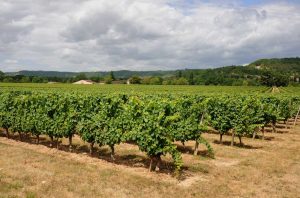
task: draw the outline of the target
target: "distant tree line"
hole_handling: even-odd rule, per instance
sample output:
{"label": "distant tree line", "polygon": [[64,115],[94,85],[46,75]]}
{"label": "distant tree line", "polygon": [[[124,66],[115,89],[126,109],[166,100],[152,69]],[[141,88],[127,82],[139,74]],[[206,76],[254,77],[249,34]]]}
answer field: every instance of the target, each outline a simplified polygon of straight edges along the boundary
{"label": "distant tree line", "polygon": [[[294,85],[299,85],[299,78],[292,78],[288,75],[283,74],[279,72],[272,71],[266,70],[256,71],[254,70],[245,74],[244,72],[239,71],[239,68],[233,67],[224,69],[216,70],[207,70],[203,71],[199,70],[179,70],[175,76],[169,77],[149,77],[141,78],[137,76],[133,76],[130,80],[130,84],[139,84],[162,85],[214,85],[237,86],[262,86],[260,85],[269,86],[288,86],[289,84]],[[235,69],[235,72],[225,70]]]}
{"label": "distant tree line", "polygon": [[[215,85],[238,86],[258,86],[262,85],[267,86],[299,86],[300,70],[300,58],[269,59],[262,59],[254,62],[247,66],[229,66],[212,69],[189,69],[173,71],[163,71],[152,73],[148,71],[140,72],[141,76],[133,74],[131,77],[117,77],[113,71],[107,73],[103,76],[98,75],[91,76],[84,73],[80,73],[72,77],[51,77],[29,76],[20,75],[10,76],[0,71],[0,82],[36,83],[46,83],[50,82],[71,83],[81,80],[91,80],[99,84],[99,82],[109,84],[113,83],[123,84],[127,83],[134,84],[157,85]],[[119,76],[126,73],[127,74],[132,71],[122,70],[116,72]]]}
{"label": "distant tree line", "polygon": [[[299,77],[291,76],[285,74],[281,72],[272,71],[268,70],[254,71],[248,72],[246,75],[244,72],[240,72],[239,69],[234,66],[225,69],[205,70],[181,70],[177,71],[176,75],[164,77],[156,76],[145,77],[133,76],[128,79],[116,78],[112,71],[108,76],[102,77],[96,76],[92,77],[88,77],[83,73],[78,74],[77,76],[68,78],[62,77],[49,77],[27,76],[20,75],[12,76],[8,76],[0,71],[0,82],[15,83],[46,83],[50,82],[67,83],[72,83],[81,80],[91,80],[97,83],[102,82],[106,84],[110,84],[115,83],[124,84],[130,82],[130,84],[160,85],[215,85],[238,86],[258,86],[262,85],[267,86],[282,86],[295,85],[299,85]],[[229,71],[230,69],[235,71]]]}
{"label": "distant tree line", "polygon": [[107,83],[109,83],[116,79],[112,75],[105,77],[99,77],[95,76],[91,77],[88,78],[84,73],[80,73],[76,76],[72,77],[46,77],[34,76],[14,75],[15,76],[5,75],[1,70],[0,73],[0,82],[15,83],[46,83],[50,82],[67,83],[72,83],[81,80],[91,80],[95,82],[98,82],[103,81]]}

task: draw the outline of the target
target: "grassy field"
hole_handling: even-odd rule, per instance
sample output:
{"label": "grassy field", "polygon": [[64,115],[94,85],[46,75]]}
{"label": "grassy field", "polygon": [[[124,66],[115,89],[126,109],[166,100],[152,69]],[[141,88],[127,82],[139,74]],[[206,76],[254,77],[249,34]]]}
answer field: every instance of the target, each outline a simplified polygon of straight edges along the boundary
{"label": "grassy field", "polygon": [[134,85],[116,84],[100,85],[102,84],[86,85],[62,84],[49,84],[27,83],[0,83],[0,89],[5,90],[20,90],[24,91],[26,90],[30,91],[35,90],[51,90],[66,91],[87,92],[110,93],[114,92],[115,93],[176,93],[189,93],[193,94],[197,93],[199,94],[203,93],[207,94],[226,93],[262,93],[266,92],[269,88],[265,87],[245,86],[246,87],[240,86],[199,86],[177,85]]}
{"label": "grassy field", "polygon": [[98,154],[93,157],[87,156],[87,148],[79,139],[75,139],[75,149],[73,153],[67,152],[67,140],[63,139],[59,150],[49,147],[49,140],[44,137],[40,145],[36,145],[34,139],[29,138],[24,142],[19,142],[17,135],[13,141],[0,136],[0,197],[107,197],[298,197],[300,193],[300,129],[299,124],[297,127],[288,131],[284,130],[280,133],[267,133],[266,140],[254,139],[245,139],[246,146],[241,147],[237,145],[233,147],[229,146],[230,136],[224,137],[224,145],[218,144],[218,136],[214,134],[205,134],[204,137],[208,139],[215,150],[216,155],[215,159],[209,159],[203,146],[200,152],[200,156],[196,157],[192,155],[193,142],[189,142],[185,148],[181,146],[185,164],[183,175],[179,181],[172,177],[168,171],[169,156],[163,158],[165,169],[155,173],[149,173],[146,168],[149,162],[145,156],[134,145],[126,144],[119,145],[116,149],[116,162],[110,162],[108,148],[98,148]]}
{"label": "grassy field", "polygon": [[[31,91],[60,91],[94,93],[108,93],[131,94],[141,94],[139,93],[148,94],[203,94],[207,95],[212,94],[265,94],[272,93],[272,88],[260,86],[203,86],[197,85],[193,86],[189,85],[137,85],[115,84],[100,84],[86,85],[64,84],[60,83],[56,84],[26,83],[0,83],[0,90]],[[278,92],[274,94],[296,95],[300,95],[300,87],[286,87],[282,88],[280,87]]]}

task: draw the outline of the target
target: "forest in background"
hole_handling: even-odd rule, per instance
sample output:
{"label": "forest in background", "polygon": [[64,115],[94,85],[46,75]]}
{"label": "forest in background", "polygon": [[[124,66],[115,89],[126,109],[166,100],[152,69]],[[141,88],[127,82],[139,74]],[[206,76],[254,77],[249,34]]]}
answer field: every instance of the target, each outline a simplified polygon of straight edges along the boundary
{"label": "forest in background", "polygon": [[300,57],[295,58],[267,59],[261,59],[253,62],[246,66],[227,66],[211,69],[189,69],[165,71],[131,71],[127,70],[98,72],[68,72],[46,71],[29,71],[9,72],[5,73],[0,71],[0,82],[6,82],[31,83],[46,83],[50,82],[71,83],[81,80],[91,80],[96,83],[117,84],[126,84],[128,81],[132,84],[170,85],[217,85],[240,86],[258,86],[262,85],[269,86],[299,86],[300,70]]}

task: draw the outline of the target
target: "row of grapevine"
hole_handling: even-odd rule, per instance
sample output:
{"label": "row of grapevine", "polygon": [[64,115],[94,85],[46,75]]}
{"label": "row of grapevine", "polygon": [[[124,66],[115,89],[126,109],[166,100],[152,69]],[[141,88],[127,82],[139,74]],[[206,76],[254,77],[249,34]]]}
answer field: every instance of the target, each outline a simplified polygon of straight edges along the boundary
{"label": "row of grapevine", "polygon": [[248,95],[246,96],[241,96],[235,97],[229,96],[211,97],[208,102],[207,109],[207,113],[210,117],[210,125],[219,132],[220,136],[220,142],[222,142],[222,136],[227,133],[231,131],[232,136],[232,140],[231,145],[233,145],[234,136],[237,135],[239,138],[241,145],[242,143],[242,136],[248,136],[252,135],[255,137],[257,130],[261,129],[264,139],[264,127],[268,125],[268,124],[272,124],[273,129],[275,133],[275,125],[278,121],[282,121],[287,122],[288,119],[294,116],[299,105],[299,97],[271,96],[254,96]]}
{"label": "row of grapevine", "polygon": [[64,137],[69,139],[69,145],[72,150],[72,136],[77,133],[82,139],[90,144],[90,150],[92,154],[94,145],[111,147],[111,155],[114,159],[115,145],[128,142],[134,143],[151,158],[150,171],[160,166],[162,155],[170,154],[173,158],[176,172],[180,169],[183,163],[182,159],[175,142],[179,141],[183,143],[190,140],[195,140],[195,155],[200,143],[204,143],[212,155],[212,149],[209,143],[200,135],[211,127],[219,131],[221,140],[222,135],[231,131],[240,138],[254,133],[255,129],[280,120],[286,120],[292,116],[299,102],[299,98],[278,97],[270,96],[230,96],[180,95],[176,94],[166,95],[130,95],[78,93],[34,92],[24,92],[2,91],[0,95],[0,127],[4,129],[9,138],[9,132],[19,133],[21,139],[23,133],[30,133],[37,137],[37,143],[40,135],[48,135],[52,140]]}
{"label": "row of grapevine", "polygon": [[[74,134],[78,134],[83,140],[90,143],[92,153],[94,144],[101,146],[107,145],[111,148],[112,158],[114,154],[114,146],[123,142],[133,142],[151,158],[150,170],[154,170],[158,166],[161,160],[161,155],[170,154],[174,160],[176,170],[179,170],[182,165],[181,155],[173,141],[180,140],[182,141],[195,140],[199,143],[201,142],[201,133],[204,129],[200,123],[201,106],[196,103],[193,106],[190,100],[187,104],[188,99],[184,100],[176,100],[169,97],[153,97],[145,96],[141,97],[122,95],[100,95],[63,93],[15,92],[3,92],[0,96],[0,127],[4,128],[9,138],[9,131],[20,134],[20,139],[24,133],[30,133],[37,137],[37,142],[41,134],[50,136],[51,140],[64,137],[69,139],[70,150],[72,146],[72,138]],[[184,106],[188,108],[176,108]],[[177,135],[180,131],[181,135]]]}

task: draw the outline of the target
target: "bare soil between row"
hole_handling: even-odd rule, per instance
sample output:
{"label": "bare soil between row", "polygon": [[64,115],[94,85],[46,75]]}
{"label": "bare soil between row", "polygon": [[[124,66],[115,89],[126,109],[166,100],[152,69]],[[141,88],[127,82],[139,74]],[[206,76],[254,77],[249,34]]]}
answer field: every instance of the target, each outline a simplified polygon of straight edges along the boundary
{"label": "bare soil between row", "polygon": [[172,176],[172,161],[170,156],[163,157],[164,164],[161,171],[149,172],[147,168],[150,162],[146,155],[139,151],[136,145],[128,144],[121,144],[116,147],[116,161],[111,161],[108,147],[97,148],[94,156],[89,156],[87,145],[77,137],[74,139],[74,152],[68,152],[67,139],[62,139],[59,150],[49,147],[49,141],[46,137],[42,137],[40,146],[35,144],[35,139],[31,137],[25,138],[24,142],[18,141],[17,135],[11,139],[0,137],[0,197],[103,197],[107,196],[116,197],[225,197],[299,197],[300,191],[300,129],[299,125],[294,128],[287,129],[281,133],[266,133],[266,140],[245,138],[243,143],[247,146],[230,146],[230,136],[225,136],[221,145],[218,141],[218,134],[204,134],[205,138],[210,142],[215,152],[215,160],[207,157],[206,148],[202,145],[198,156],[193,156],[192,148],[195,142],[188,142],[184,148],[180,144],[179,148],[183,154],[184,166],[182,176],[179,181]]}

